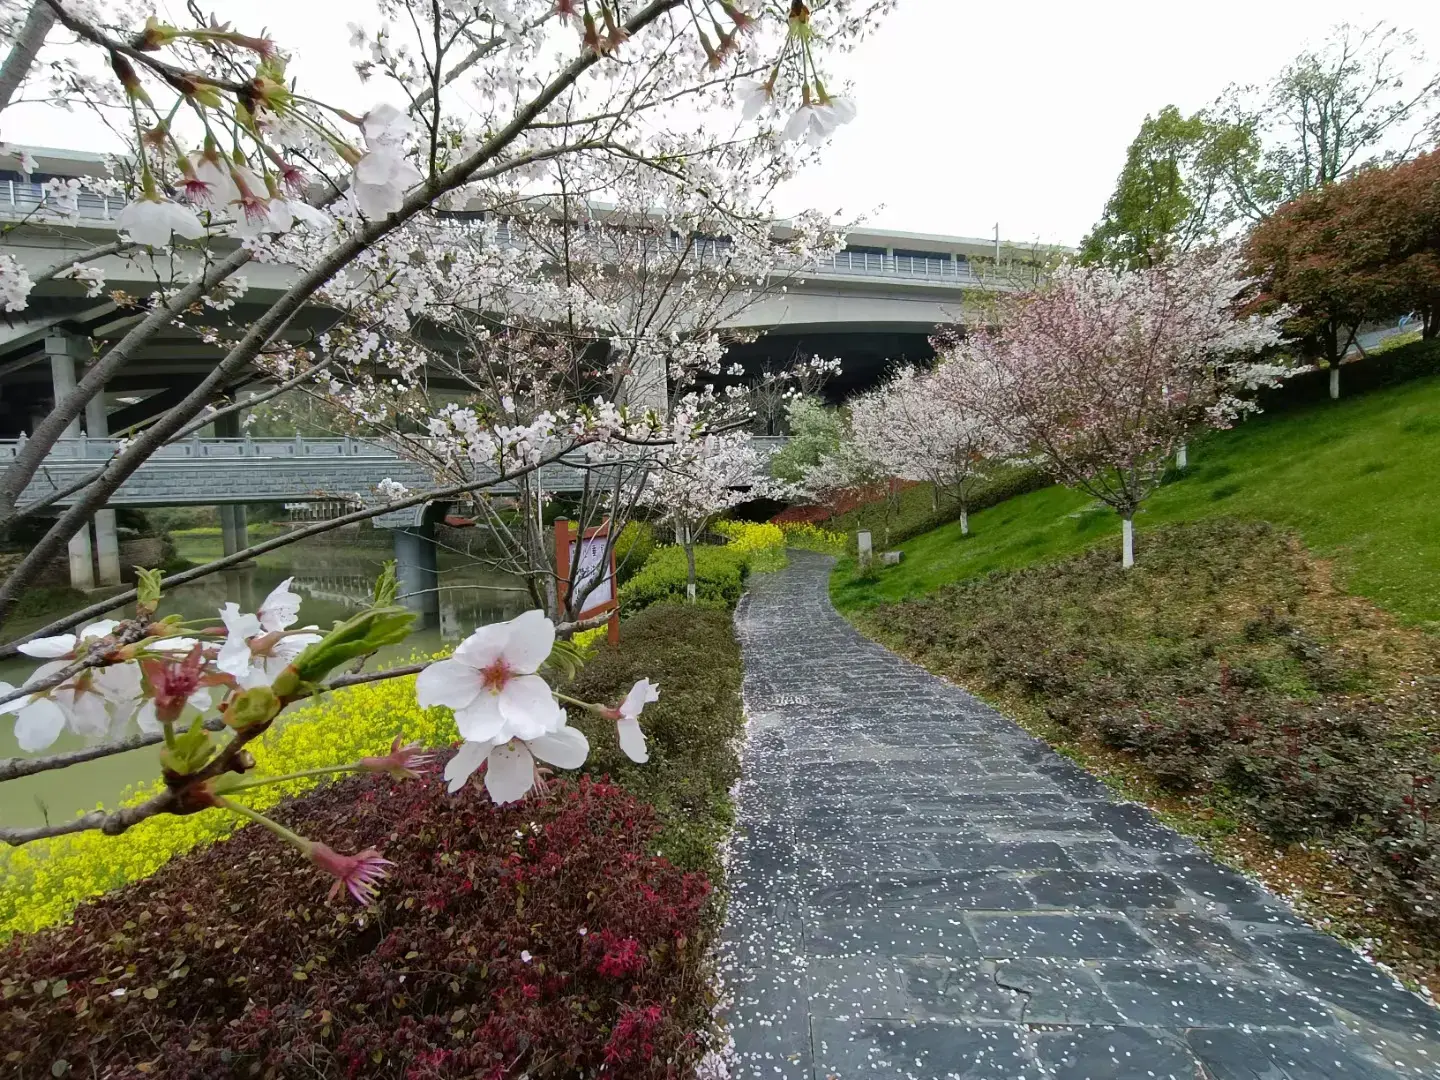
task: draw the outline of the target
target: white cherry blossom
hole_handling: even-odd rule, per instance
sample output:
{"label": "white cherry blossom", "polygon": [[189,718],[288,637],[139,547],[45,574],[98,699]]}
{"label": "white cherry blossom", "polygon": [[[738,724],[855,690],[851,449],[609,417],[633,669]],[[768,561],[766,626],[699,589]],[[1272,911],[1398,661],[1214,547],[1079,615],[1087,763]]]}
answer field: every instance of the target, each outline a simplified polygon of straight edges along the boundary
{"label": "white cherry blossom", "polygon": [[130,241],[154,247],[163,247],[170,244],[172,232],[189,239],[196,239],[204,235],[205,227],[191,209],[173,201],[142,195],[122,209],[116,220],[117,229],[128,234]]}
{"label": "white cherry blossom", "polygon": [[499,806],[520,800],[534,787],[536,780],[536,759],[561,768],[572,769],[582,766],[588,756],[589,744],[583,733],[567,724],[564,710],[559,710],[559,725],[542,735],[528,739],[465,741],[447,765],[443,773],[451,793],[459,791],[482,763],[486,764],[485,787],[494,802]]}
{"label": "white cherry blossom", "polygon": [[452,708],[461,735],[469,742],[503,744],[514,738],[536,739],[564,725],[564,716],[546,681],[535,673],[551,652],[555,638],[554,624],[537,608],[504,623],[481,627],[457,647],[452,658],[428,666],[417,678],[417,700],[422,709],[440,705]]}
{"label": "white cherry blossom", "polygon": [[298,618],[301,597],[289,590],[294,577],[284,580],[269,594],[256,614],[242,613],[236,603],[227,603],[219,612],[228,634],[216,657],[216,669],[235,678],[241,687],[270,685],[307,646],[322,639],[319,633],[284,633]]}
{"label": "white cherry blossom", "polygon": [[639,717],[645,705],[659,700],[659,686],[646,679],[641,679],[635,683],[618,709],[617,728],[620,747],[631,760],[642,764],[648,761],[648,751],[644,735],[639,723]]}

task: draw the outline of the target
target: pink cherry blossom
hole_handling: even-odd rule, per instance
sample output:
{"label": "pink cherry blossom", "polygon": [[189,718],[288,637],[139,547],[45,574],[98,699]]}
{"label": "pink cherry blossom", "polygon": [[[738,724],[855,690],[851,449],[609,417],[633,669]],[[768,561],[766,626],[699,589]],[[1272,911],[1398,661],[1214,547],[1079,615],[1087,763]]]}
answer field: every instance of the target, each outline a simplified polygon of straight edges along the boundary
{"label": "pink cherry blossom", "polygon": [[310,842],[306,854],[316,866],[334,877],[335,881],[328,895],[333,900],[344,887],[358,903],[365,904],[372,902],[377,892],[378,882],[387,875],[386,867],[394,864],[383,858],[376,849],[371,848],[354,855],[339,854],[323,843]]}

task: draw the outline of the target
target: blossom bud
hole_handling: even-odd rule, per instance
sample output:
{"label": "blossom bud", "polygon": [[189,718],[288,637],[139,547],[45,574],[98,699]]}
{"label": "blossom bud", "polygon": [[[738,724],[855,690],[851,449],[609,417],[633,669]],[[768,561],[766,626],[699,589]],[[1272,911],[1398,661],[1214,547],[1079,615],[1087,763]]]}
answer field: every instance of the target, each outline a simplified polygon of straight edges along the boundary
{"label": "blossom bud", "polygon": [[261,686],[246,690],[232,699],[224,711],[224,721],[231,728],[240,731],[267,724],[280,712],[281,704],[276,692],[269,687]]}
{"label": "blossom bud", "polygon": [[166,24],[160,23],[156,16],[152,15],[147,18],[145,27],[141,34],[132,42],[134,48],[143,51],[157,51],[174,41],[181,33],[176,27]]}
{"label": "blossom bud", "polygon": [[149,102],[149,98],[134,68],[125,57],[116,52],[112,51],[109,56],[110,66],[130,99]]}

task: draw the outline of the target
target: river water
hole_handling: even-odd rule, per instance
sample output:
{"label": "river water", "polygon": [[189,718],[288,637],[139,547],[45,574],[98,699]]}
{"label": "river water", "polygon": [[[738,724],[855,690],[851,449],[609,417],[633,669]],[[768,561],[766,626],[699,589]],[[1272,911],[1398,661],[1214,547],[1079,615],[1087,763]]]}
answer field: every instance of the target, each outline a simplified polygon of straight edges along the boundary
{"label": "river water", "polygon": [[[254,611],[276,584],[293,575],[293,589],[303,598],[299,625],[316,624],[324,629],[367,606],[374,580],[391,554],[387,547],[350,547],[301,541],[265,555],[252,567],[212,575],[166,594],[159,614],[177,613],[188,619],[216,616],[224,602],[234,601],[245,611]],[[150,747],[74,766],[0,783],[0,822],[17,827],[65,820],[98,804],[113,807],[127,786],[158,778],[157,749]],[[531,606],[519,579],[476,566],[471,560],[442,552],[440,558],[440,626],[416,631],[407,642],[371,662],[376,667],[418,649],[432,651],[444,642],[455,642],[478,626],[511,618]],[[177,539],[178,555],[198,563],[220,556],[219,538]],[[25,657],[0,660],[0,678],[17,686],[42,662]],[[12,716],[0,717],[0,758],[25,755],[15,743]],[[46,753],[78,748],[85,743],[67,731]],[[55,619],[52,615],[6,628],[19,635]]]}

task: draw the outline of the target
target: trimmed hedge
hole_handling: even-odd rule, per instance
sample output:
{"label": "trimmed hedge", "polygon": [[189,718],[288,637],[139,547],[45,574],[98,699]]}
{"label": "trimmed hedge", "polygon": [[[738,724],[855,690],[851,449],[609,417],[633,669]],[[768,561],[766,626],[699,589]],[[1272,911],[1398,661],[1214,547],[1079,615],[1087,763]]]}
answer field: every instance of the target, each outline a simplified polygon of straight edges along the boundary
{"label": "trimmed hedge", "polygon": [[646,707],[642,720],[651,759],[643,765],[632,763],[619,749],[615,726],[572,709],[571,722],[584,730],[592,745],[586,770],[598,776],[607,775],[655,806],[661,827],[656,849],[685,870],[704,870],[716,881],[720,872],[716,845],[728,833],[734,818],[728,793],[740,773],[736,747],[743,726],[740,652],[728,610],[663,602],[624,620],[618,649],[601,643],[567,692],[586,701],[615,700],[639,678],[650,678],[661,686],[659,701]]}
{"label": "trimmed hedge", "polygon": [[647,853],[657,827],[651,809],[615,786],[585,780],[558,782],[551,798],[498,809],[476,784],[450,797],[439,779],[405,782],[369,777],[339,782],[282,810],[286,824],[351,851],[381,838],[393,866],[374,906],[361,910],[347,899],[326,901],[326,883],[270,832],[253,827],[77,913],[76,925],[14,940],[1,953],[0,1044],[12,1076],[137,1076],[199,1080],[221,1077],[363,1077],[423,1080],[470,1077],[612,1075],[660,1080],[687,1075],[701,1054],[712,1002],[699,972],[707,942],[701,926],[710,885]]}
{"label": "trimmed hedge", "polygon": [[[1440,338],[1374,350],[1365,357],[1340,365],[1341,398],[1353,396],[1389,386],[1440,373]],[[1284,381],[1279,388],[1260,392],[1259,401],[1265,412],[1274,412],[1326,402],[1329,398],[1329,370],[1318,369],[1298,374]]]}
{"label": "trimmed hedge", "polygon": [[[685,551],[680,545],[668,545],[657,549],[640,571],[620,587],[621,613],[630,614],[657,603],[686,601],[688,566]],[[729,545],[696,545],[697,597],[700,606],[733,607],[738,601],[750,568],[750,555]]]}

